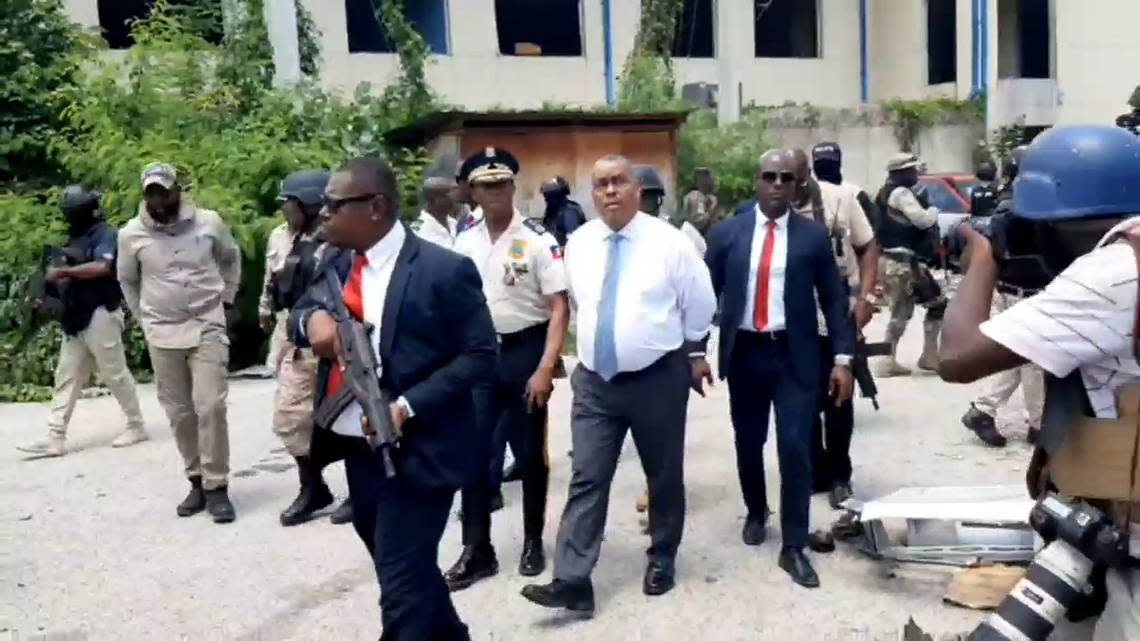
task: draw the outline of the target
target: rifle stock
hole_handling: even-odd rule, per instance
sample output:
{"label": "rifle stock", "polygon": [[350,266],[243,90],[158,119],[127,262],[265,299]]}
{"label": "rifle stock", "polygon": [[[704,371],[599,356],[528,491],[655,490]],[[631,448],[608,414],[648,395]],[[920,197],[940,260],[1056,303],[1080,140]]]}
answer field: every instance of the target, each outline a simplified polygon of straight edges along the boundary
{"label": "rifle stock", "polygon": [[889,343],[861,343],[856,344],[856,352],[852,361],[852,375],[859,388],[862,397],[870,399],[875,410],[879,409],[877,398],[878,390],[869,366],[868,358],[872,356],[888,356],[892,351]]}

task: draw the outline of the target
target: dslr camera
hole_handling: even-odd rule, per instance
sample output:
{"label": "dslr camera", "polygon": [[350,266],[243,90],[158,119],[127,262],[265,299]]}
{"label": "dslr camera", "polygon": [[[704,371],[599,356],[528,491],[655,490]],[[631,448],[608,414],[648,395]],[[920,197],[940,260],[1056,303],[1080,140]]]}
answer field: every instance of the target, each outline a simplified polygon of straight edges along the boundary
{"label": "dslr camera", "polygon": [[1112,567],[1122,565],[1128,557],[1128,535],[1114,525],[1107,514],[1083,501],[1068,502],[1055,494],[1049,494],[1032,509],[1029,523],[1047,544],[1035,557],[1023,579],[1019,581],[994,612],[970,634],[967,641],[1046,641],[1061,617],[1091,591],[1090,576],[1097,565]]}

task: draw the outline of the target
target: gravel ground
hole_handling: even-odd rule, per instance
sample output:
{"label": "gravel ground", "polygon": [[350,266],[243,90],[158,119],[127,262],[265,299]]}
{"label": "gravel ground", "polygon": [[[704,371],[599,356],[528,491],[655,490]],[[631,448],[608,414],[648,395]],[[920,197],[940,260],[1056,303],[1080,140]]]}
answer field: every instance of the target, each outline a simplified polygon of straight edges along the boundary
{"label": "gravel ground", "polygon": [[[0,405],[0,636],[15,631],[20,639],[375,639],[379,634],[378,588],[364,549],[349,526],[334,526],[325,519],[290,529],[279,527],[276,515],[295,495],[294,467],[270,431],[271,381],[236,381],[230,391],[232,496],[240,517],[234,525],[216,526],[205,516],[180,520],[173,511],[186,489],[171,436],[150,385],[139,390],[153,441],[121,451],[108,446],[123,421],[112,398],[82,400],[73,422],[67,457],[25,462],[12,446],[42,436],[48,408],[41,405]],[[640,590],[647,539],[641,535],[633,504],[644,483],[632,447],[628,447],[614,483],[607,537],[594,579],[599,609],[591,621],[574,621],[527,603],[517,592],[527,581],[514,572],[521,545],[521,498],[518,484],[506,487],[507,507],[494,518],[494,538],[503,568],[500,575],[454,596],[458,608],[476,640],[682,640],[712,634],[718,641],[892,639],[910,616],[935,635],[969,631],[981,615],[941,603],[949,571],[926,567],[897,567],[868,559],[848,548],[814,558],[824,588],[811,591],[796,587],[776,566],[778,531],[760,548],[744,547],[739,538],[744,514],[737,483],[725,385],[718,384],[707,399],[692,398],[687,441],[688,522],[678,561],[678,587],[668,595],[649,599]],[[1003,450],[984,449],[958,422],[977,387],[951,386],[928,374],[880,382],[882,410],[876,413],[868,401],[857,401],[854,447],[856,495],[865,499],[911,485],[983,485],[1019,483],[1029,450],[1020,438]],[[563,382],[552,399],[552,475],[546,540],[549,554],[568,485],[568,386]],[[460,527],[454,521],[445,534],[439,561],[446,567],[458,556]],[[903,360],[914,363],[920,347],[921,325],[916,319],[905,338]],[[813,525],[826,527],[835,516],[822,496],[813,499]],[[776,509],[778,473],[774,445],[767,448],[771,500]],[[338,465],[325,473],[335,493],[345,494],[343,471]],[[1024,425],[1007,425],[1007,435],[1024,435]],[[868,335],[881,337],[882,317]]]}

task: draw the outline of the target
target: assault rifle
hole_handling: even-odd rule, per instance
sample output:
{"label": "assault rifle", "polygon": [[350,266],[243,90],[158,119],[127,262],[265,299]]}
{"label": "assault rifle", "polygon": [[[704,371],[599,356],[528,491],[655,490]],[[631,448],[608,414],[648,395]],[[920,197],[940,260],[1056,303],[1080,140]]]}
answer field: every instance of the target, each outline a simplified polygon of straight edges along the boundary
{"label": "assault rifle", "polygon": [[862,397],[870,399],[875,410],[880,409],[876,398],[878,393],[877,387],[869,367],[868,358],[872,356],[886,356],[891,354],[890,343],[870,343],[858,342],[856,346],[855,354],[851,363],[852,375],[859,388]]}
{"label": "assault rifle", "polygon": [[398,446],[401,435],[393,423],[389,407],[393,399],[391,393],[381,387],[377,371],[379,364],[369,337],[372,327],[352,317],[345,304],[341,293],[342,287],[334,272],[330,269],[324,272],[332,314],[337,324],[337,333],[344,365],[343,382],[337,392],[324,400],[314,413],[314,421],[318,426],[328,429],[342,412],[354,401],[361,406],[363,434],[370,447],[381,455],[386,477],[393,478],[396,473],[391,454],[392,449]]}

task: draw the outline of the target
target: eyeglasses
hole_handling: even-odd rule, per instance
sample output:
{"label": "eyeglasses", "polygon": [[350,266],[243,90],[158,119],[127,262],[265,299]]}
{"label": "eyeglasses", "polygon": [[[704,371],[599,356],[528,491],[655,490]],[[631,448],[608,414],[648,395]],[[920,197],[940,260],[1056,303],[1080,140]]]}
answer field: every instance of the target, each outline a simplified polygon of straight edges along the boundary
{"label": "eyeglasses", "polygon": [[341,198],[330,198],[327,194],[322,196],[322,204],[325,210],[331,215],[337,214],[341,208],[348,204],[360,202],[366,202],[378,197],[384,196],[378,193],[369,193],[356,196]]}
{"label": "eyeglasses", "polygon": [[793,172],[782,172],[766,171],[761,173],[761,178],[764,182],[776,184],[777,182],[785,184],[795,182],[795,176]]}

